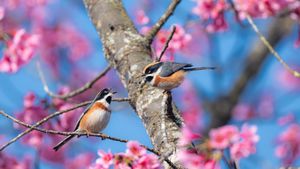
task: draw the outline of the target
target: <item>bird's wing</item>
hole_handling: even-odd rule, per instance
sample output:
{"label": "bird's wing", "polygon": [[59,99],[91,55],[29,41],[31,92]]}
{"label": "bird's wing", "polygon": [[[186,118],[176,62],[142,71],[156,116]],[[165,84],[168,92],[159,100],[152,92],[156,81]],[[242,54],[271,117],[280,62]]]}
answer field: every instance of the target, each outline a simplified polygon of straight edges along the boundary
{"label": "bird's wing", "polygon": [[178,71],[183,69],[184,68],[188,67],[192,67],[192,65],[187,63],[183,63],[169,62],[164,62],[162,66],[162,69],[159,75],[162,77],[167,77]]}
{"label": "bird's wing", "polygon": [[76,125],[74,131],[76,131],[78,129],[80,122],[84,115],[85,114],[86,114],[93,104],[95,102],[92,102],[83,112],[80,117],[76,123]]}

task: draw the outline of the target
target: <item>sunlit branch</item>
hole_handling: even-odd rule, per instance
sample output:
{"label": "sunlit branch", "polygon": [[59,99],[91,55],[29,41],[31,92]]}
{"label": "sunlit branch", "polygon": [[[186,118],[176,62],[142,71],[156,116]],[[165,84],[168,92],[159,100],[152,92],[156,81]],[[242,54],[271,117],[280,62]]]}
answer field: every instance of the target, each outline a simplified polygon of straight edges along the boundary
{"label": "sunlit branch", "polygon": [[284,67],[284,68],[294,76],[298,78],[300,78],[300,73],[292,69],[282,58],[275,50],[272,46],[266,39],[262,33],[261,33],[251,17],[252,16],[246,15],[248,21],[252,27],[253,29],[257,34],[262,42],[269,50],[275,57]]}
{"label": "sunlit branch", "polygon": [[[7,114],[3,111],[0,111],[0,114],[11,120],[16,123],[25,127],[29,129],[27,130],[35,130],[43,133],[50,134],[67,136],[71,135],[82,136],[88,136],[99,137],[102,139],[106,139],[119,142],[126,143],[130,140],[122,139],[118,138],[109,136],[101,133],[90,133],[87,135],[86,133],[74,132],[66,132],[53,130],[49,130],[41,128],[39,128],[35,125],[31,125],[17,119]],[[150,148],[144,145],[140,145],[149,151],[159,156],[161,156],[161,154],[157,151],[156,151],[152,148]],[[166,159],[164,159],[171,167],[176,168],[176,167],[170,160]]]}
{"label": "sunlit branch", "polygon": [[172,29],[171,33],[170,33],[166,42],[164,46],[162,51],[157,59],[157,61],[161,61],[162,56],[163,56],[167,49],[171,40],[172,40],[174,34],[176,30],[176,26],[173,26]]}
{"label": "sunlit branch", "polygon": [[46,80],[40,67],[40,65],[38,61],[37,63],[37,70],[39,74],[41,80],[43,84],[44,91],[50,96],[55,98],[66,99],[73,97],[82,93],[89,89],[100,79],[105,76],[107,72],[111,69],[110,66],[108,66],[98,75],[92,80],[81,87],[68,93],[61,95],[53,93],[49,88],[47,84]]}
{"label": "sunlit branch", "polygon": [[146,37],[148,40],[150,44],[151,44],[154,38],[161,28],[166,22],[173,13],[178,5],[181,1],[182,0],[172,0],[172,1],[169,6],[165,13],[164,13],[158,21],[152,28],[146,36]]}

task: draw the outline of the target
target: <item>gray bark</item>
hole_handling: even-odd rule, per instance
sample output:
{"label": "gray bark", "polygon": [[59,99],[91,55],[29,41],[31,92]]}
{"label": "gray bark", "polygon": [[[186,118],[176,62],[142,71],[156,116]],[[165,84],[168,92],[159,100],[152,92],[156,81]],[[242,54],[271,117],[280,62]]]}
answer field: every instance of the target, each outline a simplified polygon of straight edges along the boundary
{"label": "gray bark", "polygon": [[133,108],[142,121],[154,147],[158,151],[163,154],[168,155],[170,160],[178,165],[177,159],[174,155],[177,141],[180,135],[180,128],[179,124],[181,123],[179,112],[174,103],[171,103],[172,107],[168,109],[169,116],[166,116],[165,125],[166,133],[168,140],[164,139],[164,132],[161,128],[162,118],[162,113],[164,112],[163,99],[164,94],[162,90],[151,87],[147,85],[141,85],[141,78],[140,76],[144,67],[152,61],[151,56],[151,50],[149,40],[138,33],[132,22],[129,18],[120,0],[84,0],[85,4],[90,17],[102,41],[106,59],[108,60],[109,64],[115,68],[124,86],[128,90],[129,98],[131,99],[130,103]]}

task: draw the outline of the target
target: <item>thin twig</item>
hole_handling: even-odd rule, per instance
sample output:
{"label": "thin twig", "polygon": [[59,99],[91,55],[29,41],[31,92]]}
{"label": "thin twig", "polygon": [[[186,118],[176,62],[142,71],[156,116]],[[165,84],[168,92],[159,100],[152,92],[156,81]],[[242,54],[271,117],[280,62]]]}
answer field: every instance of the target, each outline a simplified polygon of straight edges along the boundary
{"label": "thin twig", "polygon": [[298,78],[300,78],[300,73],[294,70],[290,67],[289,66],[275,50],[272,46],[267,40],[264,36],[259,30],[255,23],[254,24],[253,20],[250,15],[247,14],[246,16],[248,21],[252,27],[253,29],[257,34],[262,42],[269,50],[275,57],[284,67],[286,70],[294,76]]}
{"label": "thin twig", "polygon": [[[0,111],[0,114],[13,121],[14,122],[27,128],[30,130],[36,130],[43,133],[50,134],[67,136],[71,135],[82,136],[87,136],[87,134],[88,133],[72,132],[66,132],[53,130],[49,130],[41,128],[39,128],[35,125],[31,125],[17,119],[7,114],[3,111]],[[126,143],[130,140],[122,139],[118,138],[109,136],[102,133],[89,133],[89,135],[88,136],[99,137],[103,139],[108,139],[114,141],[125,143]],[[159,156],[161,156],[161,154],[157,151],[144,145],[140,145],[149,151]],[[164,160],[173,168],[176,168],[176,166],[169,160],[165,158]]]}
{"label": "thin twig", "polygon": [[232,169],[231,166],[231,165],[229,161],[225,156],[223,153],[222,157],[225,162],[225,163],[228,167],[228,169]]}
{"label": "thin twig", "polygon": [[[66,112],[71,111],[76,109],[87,105],[91,103],[91,101],[86,101],[88,102],[84,102],[76,105],[75,106],[65,110],[59,111],[56,112],[50,115],[49,115],[36,123],[32,126],[37,127],[48,121],[50,119]],[[33,130],[32,128],[30,129],[28,129],[18,135],[5,144],[1,146],[0,151],[0,152],[6,148],[6,147],[15,142],[19,139]]]}
{"label": "thin twig", "polygon": [[165,23],[168,19],[173,13],[178,5],[181,1],[182,0],[172,0],[172,1],[165,13],[163,14],[159,20],[152,28],[148,33],[146,36],[146,37],[148,40],[150,44],[151,44],[154,38],[161,28]]}
{"label": "thin twig", "polygon": [[171,33],[170,33],[166,42],[161,53],[160,54],[160,55],[157,59],[157,61],[161,61],[162,57],[166,51],[169,45],[170,41],[171,41],[176,30],[176,26],[173,26],[172,29]]}
{"label": "thin twig", "polygon": [[[91,103],[93,101],[85,101],[87,102],[83,102],[76,105],[75,106],[65,110],[57,111],[55,113],[51,114],[37,122],[32,126],[37,127],[41,125],[46,122],[52,118],[53,118],[62,114],[76,109],[87,105]],[[19,139],[33,130],[34,129],[28,129],[26,130],[15,137],[5,144],[0,147],[0,152],[6,148],[6,147],[15,142]],[[126,101],[129,99],[125,98],[116,98],[112,100],[115,101]]]}
{"label": "thin twig", "polygon": [[75,96],[80,94],[91,88],[98,80],[105,76],[107,72],[111,69],[110,66],[108,66],[98,75],[92,80],[81,87],[68,93],[61,95],[53,93],[49,88],[47,84],[46,80],[40,67],[40,65],[38,61],[37,64],[37,70],[39,74],[41,80],[43,84],[44,91],[50,96],[56,98],[64,99],[64,100]]}

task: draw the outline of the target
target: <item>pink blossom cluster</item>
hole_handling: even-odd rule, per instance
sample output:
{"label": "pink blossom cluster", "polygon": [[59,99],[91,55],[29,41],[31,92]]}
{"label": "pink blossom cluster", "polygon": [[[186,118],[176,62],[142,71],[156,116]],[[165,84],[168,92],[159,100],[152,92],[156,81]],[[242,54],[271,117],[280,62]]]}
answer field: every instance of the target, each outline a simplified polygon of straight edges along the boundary
{"label": "pink blossom cluster", "polygon": [[[32,160],[29,156],[24,156],[26,157],[21,160],[20,159],[16,159],[16,157],[9,155],[3,152],[0,152],[0,168],[3,169],[29,169],[31,168],[31,164]],[[1,134],[0,137],[0,143],[2,143],[3,136]]]}
{"label": "pink blossom cluster", "polygon": [[259,141],[259,137],[256,133],[257,131],[257,127],[253,125],[250,125],[244,124],[241,129],[241,131],[239,131],[237,127],[232,125],[229,125],[221,127],[220,128],[211,130],[209,134],[210,138],[209,144],[211,148],[218,150],[223,150],[229,148],[230,152],[231,158],[235,160],[239,160],[242,158],[248,157],[251,154],[255,153],[256,149],[255,144]]}
{"label": "pink blossom cluster", "polygon": [[197,0],[197,5],[192,9],[193,13],[197,15],[207,24],[206,29],[209,32],[225,31],[228,27],[227,23],[225,19],[225,11],[229,8],[229,4],[225,1],[227,0]]}
{"label": "pink blossom cluster", "polygon": [[[24,106],[23,110],[16,114],[16,117],[22,121],[29,124],[33,124],[40,120],[49,115],[50,111],[52,112],[56,110],[64,110],[73,106],[73,104],[64,101],[59,99],[53,99],[51,104],[49,105],[47,100],[43,99],[37,97],[34,93],[30,92],[25,96],[24,101]],[[58,152],[53,151],[53,146],[63,138],[61,136],[53,135],[46,135],[38,131],[32,131],[22,138],[22,142],[35,148],[39,150],[41,159],[52,162],[59,163],[64,163],[68,160],[65,156],[64,152],[68,146],[67,145]],[[71,111],[60,116],[59,116],[57,120],[53,120],[43,124],[42,127],[46,129],[49,129],[61,131],[72,131],[79,116],[83,109],[78,109]],[[64,94],[70,91],[68,87],[64,87],[59,90],[59,94]],[[19,125],[14,126],[19,129],[25,130],[25,128]]]}
{"label": "pink blossom cluster", "polygon": [[[245,19],[247,14],[253,17],[265,18],[277,15],[284,10],[288,9],[292,18],[299,21],[300,7],[300,2],[296,0],[233,0],[234,7],[237,15],[239,19]],[[228,28],[227,22],[225,19],[225,12],[232,9],[233,7],[228,1],[224,0],[196,0],[196,6],[192,9],[193,13],[199,16],[203,20],[205,24],[207,24],[206,28],[208,32],[212,32],[223,31]]]}
{"label": "pink blossom cluster", "polygon": [[285,165],[287,167],[291,166],[300,156],[300,125],[295,123],[288,125],[287,129],[282,132],[277,139],[277,143],[276,152],[275,151],[276,156],[282,159],[283,165]]}
{"label": "pink blossom cluster", "polygon": [[[180,25],[174,25],[176,28],[176,30],[171,41],[170,42],[168,47],[162,58],[162,60],[169,60],[173,61],[175,53],[183,53],[188,55],[192,55],[191,48],[188,47],[190,46],[192,42],[192,35],[185,30],[185,28]],[[171,29],[167,30],[165,29],[161,29],[156,36],[154,41],[153,44],[155,51],[155,55],[158,56],[160,55],[166,43],[168,38],[171,33]],[[149,17],[145,14],[144,10],[139,9],[136,13],[135,16],[136,20],[135,18],[136,23],[140,25],[144,25],[141,29],[141,34],[145,34],[150,31],[150,26],[144,26],[150,22],[150,21]]]}
{"label": "pink blossom cluster", "polygon": [[191,131],[188,127],[184,127],[182,131],[183,133],[182,137],[179,142],[180,150],[178,154],[179,159],[186,168],[196,169],[197,168],[214,169],[218,169],[220,166],[219,162],[222,156],[225,156],[224,151],[228,149],[230,153],[230,160],[239,160],[247,157],[252,154],[256,153],[256,144],[259,140],[259,136],[257,134],[257,126],[244,124],[239,132],[238,127],[231,125],[227,125],[210,131],[208,140],[203,143],[199,146],[192,148],[187,149],[183,147],[196,140],[203,139],[200,135]]}
{"label": "pink blossom cluster", "polygon": [[41,43],[40,48],[41,57],[52,67],[56,69],[58,68],[58,62],[61,57],[60,50],[67,49],[68,53],[68,59],[71,61],[77,61],[82,58],[87,57],[91,50],[91,46],[89,42],[86,37],[82,35],[82,33],[77,30],[73,25],[66,23],[59,23],[53,27],[48,27],[44,25],[39,25],[33,30],[38,33],[41,37],[43,43]]}
{"label": "pink blossom cluster", "polygon": [[86,166],[90,166],[93,162],[94,158],[94,154],[90,153],[82,153],[78,154],[78,155],[74,157],[70,157],[70,158],[65,160],[64,163],[64,168],[67,169],[84,169],[88,167]]}
{"label": "pink blossom cluster", "polygon": [[2,152],[0,152],[0,168],[3,169],[31,169],[32,167],[31,165],[32,161],[33,160],[28,157],[23,158],[25,159],[19,160],[21,159],[16,159],[16,157],[8,155]]}
{"label": "pink blossom cluster", "polygon": [[177,155],[179,159],[184,166],[185,168],[192,169],[220,169],[220,166],[219,161],[221,157],[220,153],[217,152],[213,152],[207,153],[191,149],[180,149]]}
{"label": "pink blossom cluster", "polygon": [[260,97],[253,102],[250,103],[246,102],[242,102],[236,105],[233,110],[232,112],[233,114],[233,118],[236,120],[243,121],[256,118],[264,118],[264,119],[272,117],[274,112],[275,105],[272,95],[268,94],[262,94]]}
{"label": "pink blossom cluster", "polygon": [[[174,61],[174,57],[175,53],[179,53],[183,51],[188,45],[191,41],[192,37],[189,33],[187,33],[183,27],[179,25],[175,25],[176,27],[176,29],[173,37],[169,44],[168,48],[166,51],[162,60],[169,60]],[[162,29],[157,35],[153,44],[156,52],[156,54],[158,57],[161,53],[164,47],[171,32],[171,30],[166,30]],[[165,56],[167,55],[168,57]]]}
{"label": "pink blossom cluster", "polygon": [[8,9],[9,10],[13,10],[17,8],[19,8],[25,6],[26,8],[39,6],[43,6],[49,4],[47,3],[54,0],[2,0],[2,2],[0,4],[1,5]]}
{"label": "pink blossom cluster", "polygon": [[[29,62],[35,54],[39,54],[43,59],[52,69],[53,73],[57,76],[59,75],[58,65],[64,55],[67,55],[68,61],[72,62],[77,61],[82,58],[88,56],[91,50],[91,46],[86,37],[71,24],[64,22],[60,22],[49,24],[47,20],[47,16],[48,14],[46,9],[49,2],[53,2],[55,0],[3,0],[0,4],[0,42],[4,43],[3,56],[0,61],[0,71],[14,73],[18,71],[21,67]],[[21,26],[24,21],[28,26],[28,33]],[[21,20],[16,20],[15,15],[21,15],[25,17]],[[63,50],[68,52],[62,55]],[[23,9],[25,10],[18,10]]]}
{"label": "pink blossom cluster", "polygon": [[[78,118],[82,112],[82,110],[84,109],[80,108],[68,113],[66,113],[59,116],[55,124],[52,125],[53,129],[60,131],[70,131],[74,130],[74,127],[78,119]],[[74,106],[74,104],[69,103],[63,100],[56,98],[55,98],[52,100],[54,108],[59,111],[68,109]],[[65,86],[60,88],[58,94],[62,95],[66,94],[70,92],[70,88]]]}
{"label": "pink blossom cluster", "polygon": [[136,14],[136,18],[135,20],[137,24],[141,25],[145,25],[149,23],[150,21],[149,17],[147,16],[146,15],[144,11],[145,10],[138,9],[140,10],[137,10]]}
{"label": "pink blossom cluster", "polygon": [[[28,124],[32,124],[47,116],[48,112],[42,107],[43,103],[38,103],[37,100],[35,93],[29,92],[25,97],[23,102],[24,106],[24,109],[20,112],[16,114],[16,117],[22,121]],[[34,147],[38,148],[42,146],[42,141],[44,137],[45,136],[41,133],[37,131],[32,131],[22,139],[23,143],[27,144]],[[15,124],[16,129],[25,129],[25,128],[19,125]],[[46,124],[42,126],[48,128],[50,128],[49,124]],[[43,102],[42,99],[41,102]]]}
{"label": "pink blossom cluster", "polygon": [[295,10],[300,7],[300,5],[299,1],[295,0],[234,0],[235,7],[238,12],[239,12],[239,16],[242,20],[243,19],[245,18],[247,14],[253,17],[260,17],[265,18],[276,15],[284,9],[292,9],[296,8]]}
{"label": "pink blossom cluster", "polygon": [[12,39],[5,41],[6,48],[3,53],[5,55],[1,58],[0,63],[0,71],[3,72],[9,72],[13,73],[17,71],[23,65],[28,63],[36,52],[39,42],[40,44],[40,40],[39,35],[26,33],[25,29],[20,29],[13,35]]}
{"label": "pink blossom cluster", "polygon": [[98,158],[94,164],[89,167],[91,169],[108,169],[113,166],[117,169],[158,169],[162,168],[160,163],[156,155],[152,154],[147,154],[145,148],[141,146],[138,142],[134,141],[129,141],[127,144],[127,149],[125,153],[118,153],[114,154],[110,152],[105,152],[101,150],[98,151],[99,158]]}

